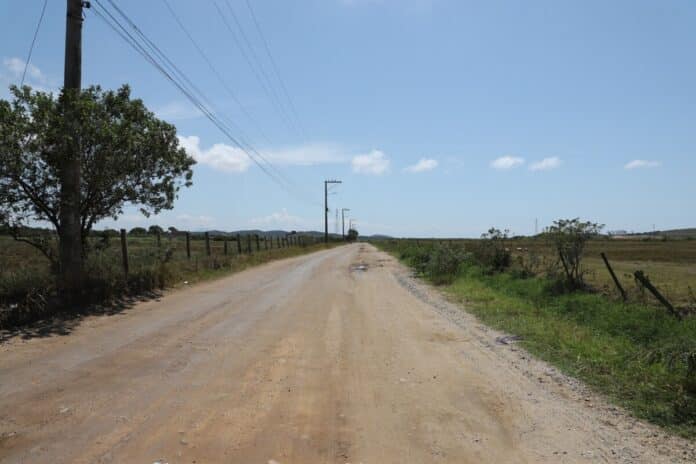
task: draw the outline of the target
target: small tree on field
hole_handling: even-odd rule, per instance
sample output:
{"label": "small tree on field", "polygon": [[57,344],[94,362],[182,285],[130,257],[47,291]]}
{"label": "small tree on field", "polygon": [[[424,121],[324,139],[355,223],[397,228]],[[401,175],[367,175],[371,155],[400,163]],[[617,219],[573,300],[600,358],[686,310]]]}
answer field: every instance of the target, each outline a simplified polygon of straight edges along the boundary
{"label": "small tree on field", "polygon": [[146,233],[148,233],[146,229],[142,227],[133,227],[128,233],[128,235],[137,236],[143,236],[148,234]]}
{"label": "small tree on field", "polygon": [[163,228],[157,225],[153,225],[149,227],[147,233],[150,235],[155,235],[164,233],[164,232]]}
{"label": "small tree on field", "polygon": [[512,259],[510,251],[508,247],[509,235],[510,231],[506,229],[502,231],[496,228],[490,228],[487,233],[482,234],[477,257],[481,264],[487,267],[494,272],[501,272],[510,267]]}
{"label": "small tree on field", "polygon": [[578,218],[573,219],[561,219],[554,221],[553,225],[549,227],[546,234],[556,252],[559,261],[563,270],[566,283],[572,289],[580,288],[584,285],[583,274],[581,267],[581,261],[586,243],[591,238],[599,234],[604,225],[587,221],[583,222]]}
{"label": "small tree on field", "polygon": [[[137,99],[131,99],[129,86],[123,86],[117,91],[104,91],[98,87],[91,87],[80,92],[62,92],[57,99],[51,93],[34,92],[27,86],[20,89],[12,86],[13,101],[0,100],[0,225],[8,228],[17,240],[25,241],[39,249],[63,275],[67,273],[81,275],[83,270],[62,265],[56,251],[59,244],[70,239],[61,222],[61,168],[67,158],[76,156],[81,164],[79,211],[82,251],[78,263],[83,263],[87,249],[87,239],[94,224],[105,218],[118,218],[126,204],[137,205],[145,216],[172,208],[180,186],[191,186],[193,159],[180,147],[174,126],[158,119]],[[55,229],[58,241],[20,235],[22,227],[36,221],[50,223]]]}

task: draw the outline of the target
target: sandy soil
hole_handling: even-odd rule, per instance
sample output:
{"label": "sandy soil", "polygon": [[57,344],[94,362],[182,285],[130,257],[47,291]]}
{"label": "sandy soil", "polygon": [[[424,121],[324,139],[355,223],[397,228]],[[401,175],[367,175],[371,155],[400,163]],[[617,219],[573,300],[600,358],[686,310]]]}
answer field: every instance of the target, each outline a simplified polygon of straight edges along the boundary
{"label": "sandy soil", "polygon": [[9,340],[0,346],[0,462],[7,463],[329,463],[493,463],[696,462],[695,445],[631,418],[510,343],[443,299],[437,292],[413,280],[398,262],[368,245],[356,244],[272,263],[146,302],[118,315],[88,318],[68,336]]}

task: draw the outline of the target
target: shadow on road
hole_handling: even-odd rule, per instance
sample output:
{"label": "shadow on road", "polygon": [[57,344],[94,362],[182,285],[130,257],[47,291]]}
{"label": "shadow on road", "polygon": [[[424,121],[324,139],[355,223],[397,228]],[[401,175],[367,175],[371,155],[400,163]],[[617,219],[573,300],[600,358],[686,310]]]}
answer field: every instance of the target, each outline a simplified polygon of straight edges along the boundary
{"label": "shadow on road", "polygon": [[148,292],[134,296],[127,296],[119,298],[107,304],[95,305],[90,305],[80,309],[71,311],[61,311],[48,318],[26,324],[0,330],[0,344],[7,342],[15,338],[27,339],[68,335],[80,325],[85,318],[92,316],[110,316],[126,312],[136,304],[142,302],[162,297],[162,292]]}

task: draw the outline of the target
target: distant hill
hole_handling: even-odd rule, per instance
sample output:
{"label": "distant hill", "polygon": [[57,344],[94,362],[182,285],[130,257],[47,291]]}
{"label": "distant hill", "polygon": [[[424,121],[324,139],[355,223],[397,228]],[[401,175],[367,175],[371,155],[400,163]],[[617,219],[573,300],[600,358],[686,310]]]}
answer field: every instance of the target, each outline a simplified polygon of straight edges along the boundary
{"label": "distant hill", "polygon": [[683,229],[676,229],[644,233],[638,235],[649,235],[664,236],[678,238],[686,238],[691,237],[696,238],[696,228],[685,228]]}
{"label": "distant hill", "polygon": [[610,235],[616,238],[624,237],[625,238],[634,237],[659,238],[663,237],[674,238],[696,238],[696,228],[685,228],[681,229],[659,230],[654,231],[634,233],[621,231],[616,232]]}

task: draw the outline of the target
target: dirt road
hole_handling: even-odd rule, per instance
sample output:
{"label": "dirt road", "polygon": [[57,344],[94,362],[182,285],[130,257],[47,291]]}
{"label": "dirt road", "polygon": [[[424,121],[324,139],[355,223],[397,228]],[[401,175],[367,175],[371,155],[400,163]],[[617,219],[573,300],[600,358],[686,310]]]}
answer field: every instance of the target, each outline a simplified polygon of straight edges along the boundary
{"label": "dirt road", "polygon": [[688,462],[695,457],[693,445],[629,418],[514,346],[495,341],[500,335],[444,301],[433,291],[413,281],[396,261],[368,245],[353,245],[272,263],[190,289],[173,291],[159,300],[142,303],[118,315],[88,318],[68,336],[11,340],[0,346],[0,462],[7,463],[289,463],[455,463]]}

